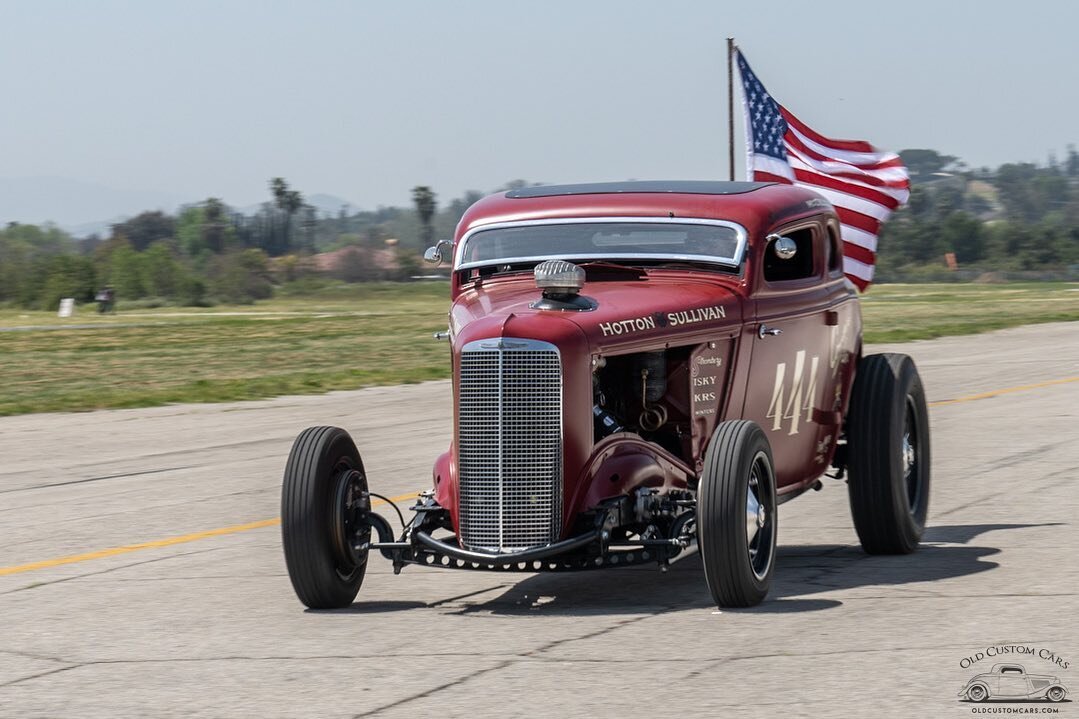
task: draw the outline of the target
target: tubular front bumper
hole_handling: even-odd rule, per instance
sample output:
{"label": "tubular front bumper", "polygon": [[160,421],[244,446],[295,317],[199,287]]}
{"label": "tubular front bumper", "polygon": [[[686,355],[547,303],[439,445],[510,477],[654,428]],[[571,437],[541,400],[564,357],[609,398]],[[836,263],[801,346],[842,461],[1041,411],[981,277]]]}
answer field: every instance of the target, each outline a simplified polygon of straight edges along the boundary
{"label": "tubular front bumper", "polygon": [[595,530],[552,544],[509,553],[500,553],[469,550],[437,540],[424,531],[416,531],[413,535],[414,540],[424,547],[439,554],[463,561],[488,565],[506,566],[537,561],[550,558],[577,550],[601,539],[601,531]]}
{"label": "tubular front bumper", "polygon": [[438,529],[451,529],[451,523],[445,509],[429,499],[413,508],[420,516],[407,526],[400,539],[394,542],[389,523],[375,512],[369,512],[368,517],[380,540],[356,549],[377,551],[393,562],[395,574],[408,565],[495,571],[572,571],[657,562],[664,565],[695,550],[695,539],[682,536],[686,521],[693,516],[692,512],[685,513],[677,520],[671,537],[625,540],[612,547],[610,529],[627,523],[629,500],[623,497],[600,508],[595,515],[592,528],[562,541],[513,552],[501,552],[467,549],[461,546],[457,537],[438,539],[431,535]]}

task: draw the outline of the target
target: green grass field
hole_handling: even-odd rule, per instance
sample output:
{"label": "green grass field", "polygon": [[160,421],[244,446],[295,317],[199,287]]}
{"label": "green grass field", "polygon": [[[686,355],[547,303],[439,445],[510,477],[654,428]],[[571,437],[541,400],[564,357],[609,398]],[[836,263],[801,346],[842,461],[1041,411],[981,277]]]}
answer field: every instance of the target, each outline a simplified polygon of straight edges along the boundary
{"label": "green grass field", "polygon": [[968,284],[945,284],[913,285],[896,284],[873,286],[862,298],[864,336],[866,343],[895,342],[952,335],[972,334],[1027,324],[1079,320],[1079,283],[1054,283]]}
{"label": "green grass field", "polygon": [[[305,297],[275,299],[244,307],[176,308],[125,311],[122,304],[115,315],[98,316],[91,307],[81,307],[73,318],[59,319],[52,313],[0,309],[0,414],[149,406],[178,402],[215,402],[413,382],[446,377],[449,370],[448,343],[432,340],[432,333],[445,328],[448,290],[444,282],[399,285],[383,284],[335,286]],[[1079,320],[1079,283],[1036,283],[997,285],[887,285],[874,288],[863,299],[866,342],[898,341],[977,332],[1036,322]]]}

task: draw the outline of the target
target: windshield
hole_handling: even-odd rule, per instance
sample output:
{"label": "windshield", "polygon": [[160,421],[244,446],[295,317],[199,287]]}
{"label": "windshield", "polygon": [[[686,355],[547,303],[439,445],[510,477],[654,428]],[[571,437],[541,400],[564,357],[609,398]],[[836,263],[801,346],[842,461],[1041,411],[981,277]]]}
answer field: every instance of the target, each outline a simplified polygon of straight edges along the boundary
{"label": "windshield", "polygon": [[465,237],[458,255],[458,269],[495,264],[507,264],[548,259],[581,260],[606,259],[617,260],[674,261],[698,261],[738,267],[745,244],[745,231],[739,226],[730,222],[695,220],[619,220],[608,221],[587,220],[551,221],[512,225],[499,225],[473,231]]}

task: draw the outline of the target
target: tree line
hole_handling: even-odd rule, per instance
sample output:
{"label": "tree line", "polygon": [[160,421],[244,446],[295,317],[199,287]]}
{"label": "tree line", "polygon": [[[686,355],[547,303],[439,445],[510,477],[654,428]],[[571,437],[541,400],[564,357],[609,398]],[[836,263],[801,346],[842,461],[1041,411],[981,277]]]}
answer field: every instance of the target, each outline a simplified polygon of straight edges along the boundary
{"label": "tree line", "polygon": [[[906,150],[900,153],[912,176],[910,201],[885,223],[879,237],[877,275],[878,281],[961,278],[984,272],[1016,273],[1033,277],[1044,276],[1079,278],[1079,152],[1071,145],[1063,162],[1051,155],[1043,166],[1033,163],[1009,163],[996,168],[969,168],[957,158],[928,150]],[[952,254],[960,272],[950,269],[944,257]]]}
{"label": "tree line", "polygon": [[[195,305],[250,302],[272,296],[276,288],[294,283],[301,288],[329,277],[351,282],[406,279],[420,271],[419,254],[437,238],[450,238],[462,214],[483,194],[472,190],[440,207],[436,193],[428,185],[412,188],[412,206],[357,211],[343,205],[335,215],[321,215],[282,177],[268,182],[269,198],[256,212],[245,214],[214,198],[180,208],[175,214],[150,210],[111,226],[109,235],[74,238],[55,227],[13,223],[0,230],[0,304],[54,310],[63,296],[89,303],[101,287],[112,286],[121,305],[143,302]],[[970,169],[957,158],[926,149],[903,150],[900,154],[912,174],[911,200],[884,225],[878,247],[877,281],[939,280],[997,271],[1079,276],[1079,152],[1071,146],[1062,162],[1051,156],[1045,164],[1011,163],[995,168]],[[951,253],[962,273],[951,270],[944,258]],[[519,188],[530,183],[516,179],[499,190]]]}
{"label": "tree line", "polygon": [[[270,199],[251,215],[237,211],[216,197],[181,208],[176,214],[150,210],[111,226],[109,235],[74,238],[54,226],[10,223],[0,231],[0,303],[35,309],[55,309],[63,296],[90,303],[101,289],[110,286],[121,303],[128,305],[172,303],[197,306],[218,303],[245,303],[270,297],[281,284],[328,276],[348,281],[407,279],[420,270],[420,248],[438,231],[451,227],[480,193],[471,193],[438,212],[437,195],[426,185],[413,188],[414,208],[381,208],[372,212],[351,212],[343,206],[336,217],[321,217],[283,177],[269,180]],[[315,254],[342,249],[329,269],[320,267]]]}

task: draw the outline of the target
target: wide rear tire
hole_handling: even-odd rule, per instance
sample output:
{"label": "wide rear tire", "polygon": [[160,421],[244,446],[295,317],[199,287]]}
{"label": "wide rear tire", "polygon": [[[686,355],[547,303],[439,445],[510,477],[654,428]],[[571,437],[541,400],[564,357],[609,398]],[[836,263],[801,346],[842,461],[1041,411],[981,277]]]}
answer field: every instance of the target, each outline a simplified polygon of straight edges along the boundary
{"label": "wide rear tire", "polygon": [[347,608],[354,600],[365,576],[367,551],[357,552],[352,548],[357,531],[370,533],[370,527],[362,527],[358,521],[370,507],[362,461],[353,441],[345,430],[334,427],[313,427],[304,430],[295,440],[284,473],[281,505],[283,549],[290,579],[299,601],[313,609]]}
{"label": "wide rear tire", "polygon": [[707,583],[713,599],[719,607],[747,607],[759,604],[767,596],[774,571],[778,524],[774,466],[771,449],[764,431],[750,420],[721,422],[715,429],[707,451],[698,489],[697,518],[698,542]]}
{"label": "wide rear tire", "polygon": [[907,554],[916,550],[924,532],[929,501],[931,456],[927,405],[923,386],[913,360],[905,355],[891,353],[866,356],[858,365],[847,420],[847,463],[850,506],[856,530],[863,549],[869,554]]}

